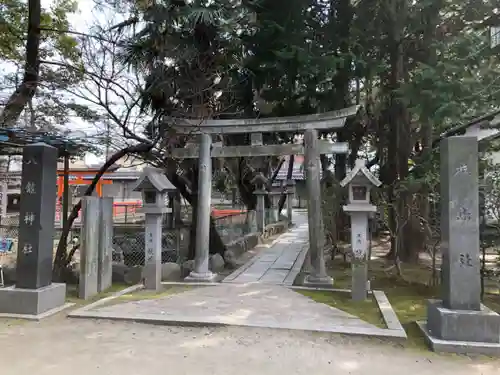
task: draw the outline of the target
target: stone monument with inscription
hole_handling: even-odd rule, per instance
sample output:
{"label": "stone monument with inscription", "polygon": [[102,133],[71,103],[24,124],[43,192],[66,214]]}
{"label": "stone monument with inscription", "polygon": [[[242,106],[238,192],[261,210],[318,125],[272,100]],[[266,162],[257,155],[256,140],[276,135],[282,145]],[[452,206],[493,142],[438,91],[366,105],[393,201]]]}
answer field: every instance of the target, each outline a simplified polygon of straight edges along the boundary
{"label": "stone monument with inscription", "polygon": [[143,272],[144,285],[146,289],[159,291],[161,288],[161,260],[162,246],[162,225],[163,215],[172,209],[167,207],[168,193],[175,193],[177,190],[161,169],[148,167],[144,169],[143,173],[133,190],[141,192],[143,197],[143,211],[145,215],[145,262]]}
{"label": "stone monument with inscription", "polygon": [[479,216],[478,150],[477,137],[454,136],[443,140],[440,145],[441,159],[441,240],[442,262],[442,300],[429,300],[426,323],[419,324],[433,350],[460,353],[469,353],[500,354],[500,316],[481,304],[480,269]]}
{"label": "stone monument with inscription", "polygon": [[367,236],[368,232],[368,220],[370,213],[375,213],[378,208],[370,203],[370,190],[373,186],[378,187],[382,183],[365,167],[365,161],[357,159],[354,167],[341,183],[341,187],[348,186],[348,204],[342,209],[351,216],[351,244],[352,252],[351,256],[352,276],[352,282],[351,293],[353,301],[362,301],[367,298],[368,266],[368,240]]}
{"label": "stone monument with inscription", "polygon": [[66,290],[66,284],[52,283],[52,268],[54,245],[54,228],[56,193],[57,165],[57,149],[46,144],[36,143],[25,147],[23,151],[18,250],[16,270],[16,278],[17,282],[15,286],[0,289],[0,313],[32,315],[38,315],[56,310],[65,304]]}
{"label": "stone monument with inscription", "polygon": [[266,217],[265,198],[268,194],[266,189],[267,179],[262,173],[258,173],[252,180],[251,183],[255,184],[255,189],[253,193],[256,197],[256,223],[257,231],[263,234],[266,226]]}
{"label": "stone monument with inscription", "polygon": [[99,293],[98,282],[98,260],[99,244],[100,218],[101,213],[100,206],[100,198],[95,196],[87,196],[82,197],[81,220],[80,243],[80,267],[78,296],[82,299],[88,299]]}
{"label": "stone monument with inscription", "polygon": [[100,220],[99,236],[98,259],[98,291],[102,292],[108,289],[112,284],[112,266],[113,244],[113,233],[114,229],[113,214],[113,197],[102,197],[100,200]]}
{"label": "stone monument with inscription", "polygon": [[93,196],[87,196],[82,198],[80,242],[80,261],[79,290],[78,292],[79,298],[88,299],[97,294],[104,291],[110,287],[112,282],[112,258],[113,220],[113,198],[101,198]]}

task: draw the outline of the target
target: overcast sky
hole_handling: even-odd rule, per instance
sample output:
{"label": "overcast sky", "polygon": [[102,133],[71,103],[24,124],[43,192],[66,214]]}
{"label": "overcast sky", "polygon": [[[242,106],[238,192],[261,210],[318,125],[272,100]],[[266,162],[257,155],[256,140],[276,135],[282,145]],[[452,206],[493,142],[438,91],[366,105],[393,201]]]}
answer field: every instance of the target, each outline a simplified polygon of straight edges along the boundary
{"label": "overcast sky", "polygon": [[[71,24],[71,30],[83,33],[88,33],[91,26],[106,20],[106,12],[96,9],[93,0],[78,0],[78,10],[76,13],[69,16],[70,26]],[[86,122],[77,117],[72,117],[69,127],[76,130],[80,130],[88,134],[90,133],[94,133],[98,130],[95,125]],[[85,157],[85,162],[88,164],[95,164],[104,161],[102,157],[98,157],[90,154]],[[42,4],[46,4],[47,8],[51,4],[53,0],[42,0]],[[76,99],[77,102],[82,102],[82,104],[89,104],[84,102],[80,99]]]}

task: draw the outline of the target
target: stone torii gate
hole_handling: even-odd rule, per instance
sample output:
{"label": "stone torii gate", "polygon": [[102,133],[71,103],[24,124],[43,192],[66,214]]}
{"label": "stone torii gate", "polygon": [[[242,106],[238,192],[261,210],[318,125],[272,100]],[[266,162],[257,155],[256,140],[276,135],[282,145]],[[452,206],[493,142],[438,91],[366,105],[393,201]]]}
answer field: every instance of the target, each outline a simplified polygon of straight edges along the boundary
{"label": "stone torii gate", "polygon": [[[175,130],[181,134],[197,134],[199,146],[171,149],[169,156],[180,159],[199,159],[198,204],[194,268],[186,280],[197,281],[213,281],[216,275],[209,271],[209,240],[212,186],[212,158],[254,157],[280,155],[304,155],[306,170],[306,182],[308,198],[309,248],[312,269],[306,280],[308,284],[319,285],[332,284],[333,280],[326,275],[324,256],[324,231],[321,214],[320,173],[320,154],[348,153],[348,143],[334,143],[318,139],[318,130],[341,129],[348,118],[356,115],[360,106],[354,106],[345,109],[319,114],[288,117],[253,119],[218,120],[197,120],[175,119]],[[304,132],[304,144],[263,145],[263,134],[276,132]],[[241,134],[251,134],[251,144],[240,146],[218,146],[212,144],[212,135]]]}

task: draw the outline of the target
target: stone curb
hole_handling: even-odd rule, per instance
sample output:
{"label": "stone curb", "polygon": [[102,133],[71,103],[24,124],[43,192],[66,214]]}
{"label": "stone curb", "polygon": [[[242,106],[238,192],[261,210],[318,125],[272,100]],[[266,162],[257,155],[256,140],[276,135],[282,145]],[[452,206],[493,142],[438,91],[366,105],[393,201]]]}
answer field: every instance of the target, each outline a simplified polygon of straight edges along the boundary
{"label": "stone curb", "polygon": [[[386,295],[383,291],[377,290],[369,291],[368,290],[368,294],[372,294],[375,299],[380,312],[385,323],[387,328],[382,330],[394,332],[397,337],[407,339],[407,335]],[[288,289],[297,290],[325,291],[334,292],[349,293],[352,291],[348,289],[321,288],[317,287],[292,286]]]}
{"label": "stone curb", "polygon": [[94,308],[102,305],[109,301],[128,293],[144,288],[143,284],[137,284],[132,286],[128,287],[109,296],[96,301],[90,304],[84,306],[69,313],[67,317],[74,317]]}
{"label": "stone curb", "polygon": [[208,318],[203,321],[187,319],[181,317],[171,318],[157,314],[139,314],[132,316],[102,312],[90,311],[86,311],[78,314],[71,314],[72,318],[102,319],[114,321],[124,321],[140,323],[161,325],[170,326],[199,327],[228,327],[232,326],[258,328],[275,329],[282,329],[296,331],[312,332],[334,334],[356,335],[380,338],[404,338],[395,330],[348,327],[350,328],[336,327],[328,328],[323,330],[313,329],[309,329],[302,327],[295,327],[279,325],[279,323],[262,325],[256,324],[249,324],[229,323]]}
{"label": "stone curb", "polygon": [[417,321],[416,323],[423,335],[426,342],[432,351],[440,353],[448,353],[469,355],[472,354],[479,354],[483,355],[496,356],[500,355],[500,343],[469,342],[448,340],[442,340],[432,336],[428,331],[426,321]]}
{"label": "stone curb", "polygon": [[[308,332],[330,333],[352,335],[358,335],[382,338],[407,339],[406,333],[400,324],[401,329],[387,329],[377,328],[333,327],[322,330],[313,329],[309,329],[302,327],[294,327],[279,325],[279,323],[262,325],[256,324],[248,324],[230,323],[207,317],[202,321],[179,317],[172,318],[158,314],[139,314],[131,316],[97,311],[89,311],[96,307],[130,292],[141,289],[144,286],[139,284],[125,289],[70,313],[67,317],[74,318],[103,319],[114,321],[128,321],[140,323],[163,325],[170,326],[203,327],[211,326],[220,327],[238,326],[243,327],[296,330]],[[336,289],[336,290],[321,288],[293,287],[287,287],[292,290],[319,290],[345,292],[351,291],[344,289]],[[192,283],[174,282],[162,282],[163,285],[173,285],[186,286],[193,285]],[[220,283],[197,283],[197,286],[220,286]],[[383,309],[381,312],[387,325],[390,320],[385,316]],[[383,305],[386,312],[388,308],[393,311],[389,303],[389,307]],[[235,287],[244,285],[246,284],[233,284]],[[377,291],[380,297],[380,293],[385,297],[383,292]],[[383,304],[386,302],[381,298]],[[375,295],[378,304],[379,302]]]}

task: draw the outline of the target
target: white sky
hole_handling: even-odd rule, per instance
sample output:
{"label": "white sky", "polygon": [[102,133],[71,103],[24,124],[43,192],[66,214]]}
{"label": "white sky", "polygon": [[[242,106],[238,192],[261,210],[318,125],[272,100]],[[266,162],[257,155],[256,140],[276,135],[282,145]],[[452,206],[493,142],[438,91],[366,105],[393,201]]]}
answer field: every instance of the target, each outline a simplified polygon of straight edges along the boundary
{"label": "white sky", "polygon": [[[88,33],[91,26],[97,22],[105,20],[106,16],[105,12],[96,9],[93,0],[78,0],[78,10],[75,14],[69,15],[70,26],[72,31],[75,31],[83,33]],[[72,116],[69,123],[67,125],[68,128],[84,132],[87,134],[97,132],[96,126],[87,122],[76,116]],[[85,158],[85,164],[95,164],[103,162],[105,158],[91,154],[87,154]],[[53,0],[42,0],[42,6],[48,7],[52,4]],[[76,99],[77,102],[82,102],[82,104],[86,104],[81,99]]]}
{"label": "white sky", "polygon": [[[78,3],[79,10],[74,14],[69,16],[70,25],[73,31],[85,33],[87,32],[91,24],[95,19],[93,12],[94,5],[92,0],[79,0]],[[91,124],[88,123],[77,117],[73,116],[67,126],[76,130],[81,130],[87,133],[95,131],[95,127]],[[89,153],[84,158],[86,164],[97,164],[103,162],[103,158]],[[49,7],[53,0],[42,0],[42,6],[45,2]]]}
{"label": "white sky", "polygon": [[[92,0],[78,0],[79,9],[75,14],[69,15],[70,26],[70,30],[85,33],[89,30],[90,25],[97,20],[104,19],[104,15],[94,11],[94,4]],[[76,116],[71,116],[68,123],[66,125],[68,129],[79,131],[83,131],[88,134],[89,133],[96,132],[96,127],[82,120]],[[15,72],[14,67],[8,63],[0,63],[0,74],[7,74]],[[93,164],[101,161],[94,155],[88,155],[84,158],[87,164]],[[54,0],[41,0],[42,9],[49,9]],[[6,91],[1,96],[7,95],[6,96],[10,95],[10,92]],[[14,165],[12,169],[17,169]]]}

